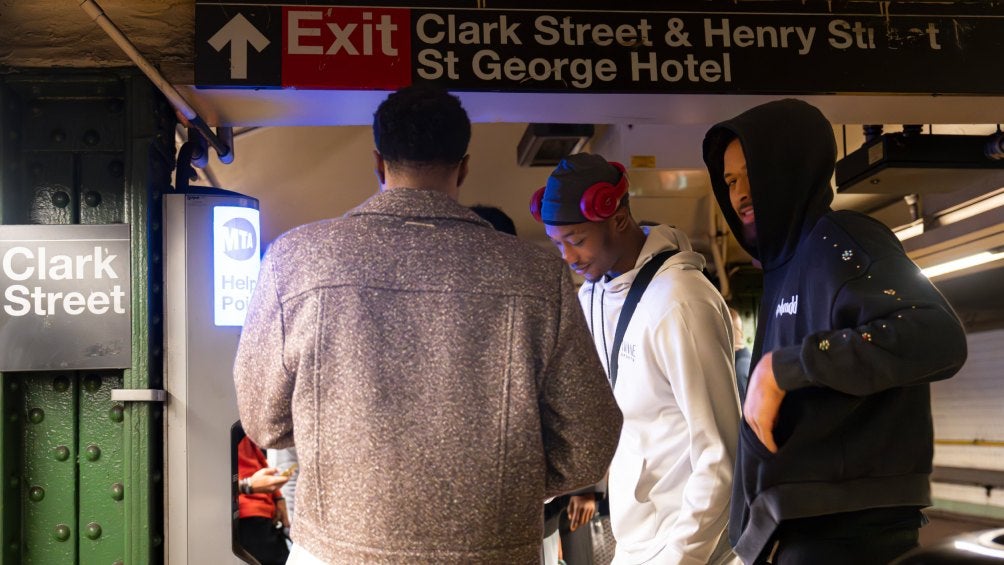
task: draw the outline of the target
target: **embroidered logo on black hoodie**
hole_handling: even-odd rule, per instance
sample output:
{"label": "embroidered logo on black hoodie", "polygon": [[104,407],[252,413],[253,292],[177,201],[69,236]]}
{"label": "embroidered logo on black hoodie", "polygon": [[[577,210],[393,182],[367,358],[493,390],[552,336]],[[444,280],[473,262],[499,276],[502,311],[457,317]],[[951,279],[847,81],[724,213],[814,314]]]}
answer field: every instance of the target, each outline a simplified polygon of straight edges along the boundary
{"label": "embroidered logo on black hoodie", "polygon": [[777,306],[776,310],[775,317],[779,317],[786,314],[791,315],[797,314],[798,304],[798,295],[796,294],[791,297],[787,302],[782,298]]}

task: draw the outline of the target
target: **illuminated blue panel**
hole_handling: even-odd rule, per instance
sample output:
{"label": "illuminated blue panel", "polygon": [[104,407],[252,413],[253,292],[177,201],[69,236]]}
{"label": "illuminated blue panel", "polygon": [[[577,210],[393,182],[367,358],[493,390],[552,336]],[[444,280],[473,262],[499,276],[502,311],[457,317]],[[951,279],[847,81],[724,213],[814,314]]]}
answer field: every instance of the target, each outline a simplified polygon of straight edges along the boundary
{"label": "illuminated blue panel", "polygon": [[213,225],[214,267],[213,271],[214,303],[214,321],[216,326],[243,326],[250,298],[256,284],[260,267],[259,210],[245,207],[225,206],[214,206],[213,211]]}

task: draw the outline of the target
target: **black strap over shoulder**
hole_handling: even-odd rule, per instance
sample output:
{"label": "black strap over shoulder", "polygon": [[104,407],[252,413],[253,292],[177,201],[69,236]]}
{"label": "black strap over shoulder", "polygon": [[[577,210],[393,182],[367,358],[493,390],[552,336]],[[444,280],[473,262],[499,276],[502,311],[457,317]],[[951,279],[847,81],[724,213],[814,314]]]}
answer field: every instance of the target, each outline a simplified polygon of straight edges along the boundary
{"label": "black strap over shoulder", "polygon": [[676,249],[662,252],[654,256],[642,267],[632,283],[619,316],[615,332],[612,351],[612,357],[609,369],[609,377],[612,389],[616,385],[619,360],[619,353],[625,332],[635,309],[650,282],[662,264],[680,250]]}

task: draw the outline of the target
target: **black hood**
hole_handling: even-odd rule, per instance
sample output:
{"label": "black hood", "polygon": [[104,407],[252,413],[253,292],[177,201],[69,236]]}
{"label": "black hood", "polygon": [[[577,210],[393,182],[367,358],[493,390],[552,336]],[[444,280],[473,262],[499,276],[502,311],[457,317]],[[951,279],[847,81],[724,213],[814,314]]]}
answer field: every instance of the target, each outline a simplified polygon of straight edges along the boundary
{"label": "black hood", "polygon": [[[799,241],[829,209],[833,196],[831,184],[836,155],[836,145],[831,125],[817,108],[799,100],[787,99],[757,106],[733,118],[713,126],[706,135],[703,145],[703,156],[709,171],[714,192],[723,214],[740,244],[768,270],[783,264],[791,258]],[[723,177],[723,158],[726,147],[737,137],[743,146],[755,216],[757,246],[743,240],[740,220],[731,205],[728,188]]]}

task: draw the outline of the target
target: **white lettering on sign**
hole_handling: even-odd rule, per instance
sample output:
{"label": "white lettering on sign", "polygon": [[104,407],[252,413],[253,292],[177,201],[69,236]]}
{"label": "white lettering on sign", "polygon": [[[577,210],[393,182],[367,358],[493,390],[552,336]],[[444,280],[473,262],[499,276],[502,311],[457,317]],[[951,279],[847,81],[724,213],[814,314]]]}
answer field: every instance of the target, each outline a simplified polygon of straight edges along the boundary
{"label": "white lettering on sign", "polygon": [[418,75],[422,78],[428,80],[435,80],[441,78],[445,75],[452,80],[456,80],[460,78],[456,65],[460,60],[453,51],[448,51],[444,54],[435,49],[424,49],[418,53],[418,61],[421,66],[417,70]]}
{"label": "white lettering on sign", "polygon": [[738,26],[731,28],[729,18],[722,18],[717,28],[711,19],[704,19],[705,36],[705,47],[714,47],[717,40],[723,48],[733,47],[783,48],[796,47],[799,55],[807,55],[811,49],[815,33],[815,27],[791,26]]}
{"label": "white lettering on sign", "polygon": [[852,47],[863,49],[876,49],[875,36],[875,30],[865,26],[860,22],[855,22],[852,24],[843,20],[834,20],[830,24],[828,29],[832,37],[829,40],[829,44],[835,48],[843,50]]}
{"label": "white lettering on sign", "polygon": [[256,286],[257,280],[256,278],[249,276],[231,276],[225,275],[220,278],[221,284],[221,289],[226,290],[239,290],[252,292]]}
{"label": "white lettering on sign", "polygon": [[428,13],[420,17],[416,23],[416,33],[422,42],[432,45],[442,43],[466,45],[491,45],[497,43],[501,45],[523,45],[516,32],[521,23],[509,23],[506,15],[500,15],[497,22],[469,22],[465,21],[457,23],[455,15],[451,14],[444,19],[440,14]]}
{"label": "white lettering on sign", "polygon": [[323,49],[321,46],[309,45],[303,45],[300,41],[302,37],[313,37],[320,36],[321,30],[318,28],[302,27],[301,21],[306,20],[321,20],[323,15],[320,11],[290,11],[288,14],[288,45],[287,49],[289,54],[301,54],[314,55],[323,54]]}
{"label": "white lettering on sign", "polygon": [[[272,16],[281,12],[281,25],[269,19],[268,32],[282,41],[280,66],[269,70],[268,84],[286,88],[392,90],[420,79],[463,90],[504,91],[508,90],[571,91],[598,87],[605,92],[657,92],[665,88],[675,92],[762,91],[765,83],[787,92],[816,91],[820,86],[807,86],[795,79],[822,67],[843,70],[837,75],[856,77],[847,84],[834,84],[836,92],[857,92],[868,84],[867,91],[930,92],[928,87],[902,80],[910,73],[879,73],[873,64],[858,74],[843,72],[860,66],[855,56],[867,51],[893,62],[904,56],[913,61],[933,54],[932,65],[953,67],[967,54],[964,42],[949,43],[940,29],[963,26],[977,44],[996,30],[985,29],[975,16],[966,15],[967,24],[943,15],[921,20],[921,14],[870,15],[843,10],[705,13],[698,9],[679,12],[600,10],[531,6],[505,10],[496,7],[473,10],[458,7],[316,6],[309,3],[269,4]],[[951,80],[933,73],[935,82]],[[258,22],[263,12],[252,13]],[[981,84],[988,93],[994,86]]]}
{"label": "white lettering on sign", "polygon": [[730,53],[723,53],[721,62],[711,59],[700,61],[689,52],[683,60],[671,59],[659,61],[655,52],[649,52],[645,58],[637,52],[631,52],[631,76],[633,81],[637,82],[644,79],[654,82],[661,80],[672,83],[681,81],[696,82],[732,82]]}
{"label": "white lettering on sign", "polygon": [[574,23],[569,16],[564,17],[559,21],[555,16],[545,15],[538,17],[535,21],[535,28],[538,32],[533,36],[537,43],[544,46],[551,46],[559,44],[571,46],[582,46],[593,44],[603,47],[610,46],[613,42],[624,47],[649,46],[653,45],[649,35],[652,29],[647,19],[642,18],[637,25],[623,24],[615,28],[606,24]]}
{"label": "white lettering on sign", "polygon": [[[2,271],[4,276],[12,281],[25,281],[32,279],[39,281],[89,281],[121,279],[112,264],[119,256],[109,253],[107,248],[95,244],[90,253],[69,255],[65,254],[49,255],[49,248],[42,246],[33,249],[23,246],[15,246],[5,252],[2,259]],[[114,285],[110,291],[94,290],[85,292],[75,291],[49,291],[41,286],[30,286],[15,284],[7,287],[4,292],[4,312],[11,316],[18,317],[31,314],[46,316],[61,313],[76,316],[86,312],[100,315],[110,311],[115,314],[126,314],[124,298],[125,294],[121,285]]]}
{"label": "white lettering on sign", "polygon": [[117,315],[126,313],[124,302],[125,293],[120,285],[114,285],[110,292],[92,291],[86,294],[77,291],[67,292],[48,292],[38,285],[31,288],[22,285],[10,285],[5,292],[5,298],[8,303],[4,305],[4,310],[8,315],[18,317],[33,314],[41,316],[53,315],[62,312],[75,316],[86,312],[98,315],[104,314],[110,310]]}
{"label": "white lettering on sign", "polygon": [[[363,24],[327,22],[326,26],[333,36],[326,49],[321,45],[304,45],[303,38],[321,37],[322,27],[309,27],[308,22],[323,20],[325,15],[322,11],[306,10],[290,10],[287,16],[287,34],[288,40],[287,53],[293,55],[335,55],[341,53],[355,56],[362,55],[366,56],[374,54],[374,46],[379,43],[380,52],[386,56],[398,56],[398,50],[393,43],[393,36],[398,27],[387,14],[381,15],[379,23],[373,23],[373,14],[369,12],[362,12]],[[378,41],[373,41],[376,34]]]}
{"label": "white lettering on sign", "polygon": [[254,245],[254,234],[250,232],[236,228],[229,228],[224,226],[221,230],[225,252],[229,252],[253,249]]}
{"label": "white lettering on sign", "polygon": [[[113,269],[111,263],[118,257],[114,254],[108,255],[106,249],[95,245],[93,253],[85,255],[56,255],[50,258],[46,257],[47,252],[45,247],[39,247],[36,254],[27,248],[18,246],[10,249],[4,254],[2,265],[4,275],[15,281],[23,281],[36,276],[40,280],[70,280],[99,279],[118,279],[119,275]],[[14,263],[19,256],[25,259],[25,264],[19,268]]]}
{"label": "white lettering on sign", "polygon": [[517,57],[512,57],[502,61],[498,53],[488,49],[478,51],[473,58],[473,71],[475,76],[482,80],[499,80],[503,78],[513,81],[523,81],[529,79],[537,81],[569,81],[571,85],[577,88],[587,88],[593,84],[594,78],[604,82],[613,81],[616,77],[616,64],[609,59],[600,59],[596,61],[578,58],[574,59],[562,58],[549,59],[541,58],[533,58],[527,61]]}
{"label": "white lettering on sign", "polygon": [[[325,53],[329,55],[337,54],[343,48],[349,55],[358,55],[359,51],[353,41],[353,35],[358,26],[362,31],[362,39],[363,55],[373,55],[373,33],[374,29],[379,32],[380,38],[381,54],[389,56],[396,56],[398,52],[392,43],[392,32],[398,28],[392,23],[389,15],[383,15],[379,24],[364,23],[361,27],[354,23],[347,24],[343,27],[335,23],[328,23],[327,25],[334,35],[334,41]],[[364,22],[371,22],[372,14],[365,11],[362,15]]]}

